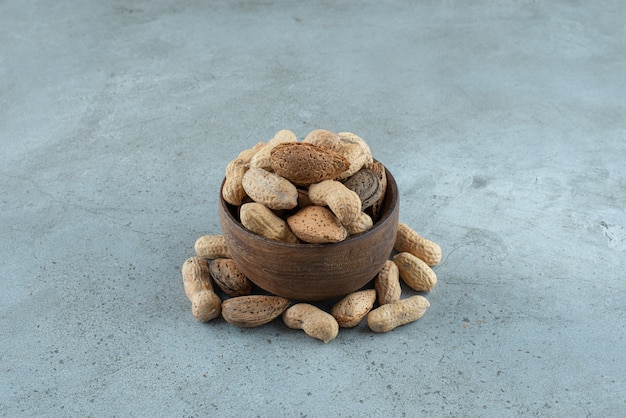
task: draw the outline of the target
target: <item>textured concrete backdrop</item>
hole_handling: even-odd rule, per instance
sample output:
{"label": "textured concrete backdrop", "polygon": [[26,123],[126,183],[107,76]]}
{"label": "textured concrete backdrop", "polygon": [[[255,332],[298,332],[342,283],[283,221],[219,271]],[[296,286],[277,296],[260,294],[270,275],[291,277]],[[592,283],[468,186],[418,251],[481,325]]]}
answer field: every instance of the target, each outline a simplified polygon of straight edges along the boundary
{"label": "textured concrete backdrop", "polygon": [[[626,407],[625,309],[626,95],[626,13],[620,1],[410,1],[322,2],[258,1],[4,1],[0,2],[0,278],[0,416],[310,416],[621,416]],[[440,283],[427,297],[432,306],[421,320],[383,335],[372,334],[365,325],[343,331],[327,346],[276,321],[258,329],[237,329],[220,319],[204,325],[195,321],[182,288],[180,268],[199,236],[220,231],[215,203],[226,163],[243,149],[287,127],[301,138],[314,128],[356,132],[397,178],[401,194],[401,220],[442,245],[444,256],[436,271]]]}

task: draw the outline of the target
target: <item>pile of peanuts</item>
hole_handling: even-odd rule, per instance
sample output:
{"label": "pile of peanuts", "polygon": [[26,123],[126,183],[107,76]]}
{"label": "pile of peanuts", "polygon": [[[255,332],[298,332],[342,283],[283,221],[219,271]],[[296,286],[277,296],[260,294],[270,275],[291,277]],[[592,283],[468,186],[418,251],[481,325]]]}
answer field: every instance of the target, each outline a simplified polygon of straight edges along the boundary
{"label": "pile of peanuts", "polygon": [[[385,196],[386,175],[384,166],[373,159],[369,146],[354,133],[315,129],[300,142],[292,131],[282,129],[270,140],[243,151],[227,165],[222,194],[223,200],[238,207],[241,223],[248,230],[269,239],[292,243],[332,244],[368,230],[376,223]],[[220,316],[229,323],[241,327],[254,327],[266,324],[281,316],[287,327],[302,330],[308,335],[327,343],[338,335],[339,328],[355,328],[364,318],[372,332],[387,332],[421,318],[431,304],[424,296],[416,295],[401,300],[401,281],[417,292],[430,292],[438,281],[432,267],[441,261],[441,248],[435,243],[422,237],[405,223],[399,223],[394,248],[397,253],[387,260],[373,282],[373,288],[356,291],[336,302],[328,312],[313,304],[296,303],[279,296],[263,294],[253,295],[254,285],[240,270],[230,254],[222,235],[206,235],[197,239],[194,246],[196,255],[186,260],[181,269],[185,293],[192,304],[192,313],[199,322],[207,322]]]}

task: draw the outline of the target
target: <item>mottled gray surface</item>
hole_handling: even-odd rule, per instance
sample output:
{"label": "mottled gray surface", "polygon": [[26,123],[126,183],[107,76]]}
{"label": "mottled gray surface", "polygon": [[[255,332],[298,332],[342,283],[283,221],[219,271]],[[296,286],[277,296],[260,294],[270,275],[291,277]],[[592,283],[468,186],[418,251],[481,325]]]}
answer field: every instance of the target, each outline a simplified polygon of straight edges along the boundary
{"label": "mottled gray surface", "polygon": [[[4,289],[0,296],[0,416],[312,416],[621,416],[626,406],[625,305],[626,215],[626,16],[622,1],[385,2],[135,1],[86,2],[0,1],[0,278]],[[220,232],[216,207],[218,190],[226,163],[242,149],[286,127],[301,136],[316,127],[359,133],[394,174],[401,192],[401,220],[442,245],[444,256],[436,271],[440,282],[428,296],[432,306],[421,320],[383,335],[372,334],[365,325],[343,331],[327,346],[277,321],[258,329],[237,329],[220,320],[207,324],[196,323],[182,288],[180,268],[200,235]]]}

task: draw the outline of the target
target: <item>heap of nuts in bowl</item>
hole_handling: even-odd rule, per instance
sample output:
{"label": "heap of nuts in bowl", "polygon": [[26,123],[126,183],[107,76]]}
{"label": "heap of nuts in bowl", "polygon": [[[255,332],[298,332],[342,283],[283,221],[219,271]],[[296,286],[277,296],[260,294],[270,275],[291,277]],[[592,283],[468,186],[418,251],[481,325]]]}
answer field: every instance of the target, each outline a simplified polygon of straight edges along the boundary
{"label": "heap of nuts in bowl", "polygon": [[[307,134],[301,142],[291,130],[280,130],[268,142],[261,142],[243,151],[227,165],[222,192],[223,200],[239,208],[240,220],[245,229],[269,239],[293,243],[334,243],[371,229],[377,219],[385,196],[386,175],[384,166],[374,159],[367,143],[354,133],[316,129]],[[339,300],[327,311],[310,303],[294,303],[280,296],[262,294],[252,295],[254,285],[239,269],[231,257],[222,235],[206,235],[197,239],[194,246],[196,254],[185,261],[182,268],[184,290],[192,305],[192,313],[199,322],[207,322],[220,316],[229,323],[241,327],[254,327],[266,324],[281,316],[287,327],[302,330],[308,335],[326,343],[338,336],[339,328],[353,328],[364,320],[372,332],[387,332],[421,318],[431,304],[423,295],[416,295],[401,299],[402,283],[418,292],[430,292],[436,284],[438,278],[432,268],[442,260],[440,245],[422,237],[407,224],[399,223],[394,247],[396,254],[388,260],[373,281],[373,288],[355,291]],[[279,214],[297,206],[302,208],[283,219]],[[315,225],[308,222],[312,218],[316,219]]]}

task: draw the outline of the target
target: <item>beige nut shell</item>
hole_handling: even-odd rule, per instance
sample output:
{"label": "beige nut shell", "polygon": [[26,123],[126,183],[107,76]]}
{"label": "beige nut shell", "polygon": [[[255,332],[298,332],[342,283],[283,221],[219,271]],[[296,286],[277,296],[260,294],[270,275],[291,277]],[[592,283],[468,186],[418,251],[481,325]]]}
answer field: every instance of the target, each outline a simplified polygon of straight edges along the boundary
{"label": "beige nut shell", "polygon": [[280,144],[272,149],[270,159],[271,169],[277,174],[287,179],[297,186],[305,186],[325,180],[335,178],[348,169],[350,163],[340,154],[328,148],[309,143],[299,142],[290,142]]}
{"label": "beige nut shell", "polygon": [[397,229],[396,242],[395,240],[394,248],[399,252],[409,252],[423,261],[430,266],[436,265],[440,262],[442,255],[442,251],[440,246],[434,242],[422,237],[414,230],[405,223],[399,223]]}
{"label": "beige nut shell", "polygon": [[373,307],[376,300],[376,291],[373,289],[368,289],[364,290],[358,291],[349,294],[336,303],[331,309],[330,313],[337,321],[340,327],[349,328],[354,327],[360,323],[370,311]]}
{"label": "beige nut shell", "polygon": [[284,322],[289,328],[302,330],[308,335],[327,343],[338,335],[339,325],[334,317],[316,306],[306,303],[297,303],[284,311],[282,317]]}
{"label": "beige nut shell", "polygon": [[240,208],[240,219],[243,226],[247,229],[259,235],[272,240],[293,243],[297,243],[298,239],[291,231],[285,220],[280,217],[264,205],[254,202],[244,203]]}
{"label": "beige nut shell", "polygon": [[242,183],[244,189],[248,196],[256,202],[263,204],[271,209],[277,210],[294,208],[297,204],[298,195],[297,188],[290,182],[286,179],[262,168],[250,167],[243,176]]}
{"label": "beige nut shell", "polygon": [[437,282],[437,277],[434,271],[422,260],[410,253],[406,252],[402,252],[395,255],[392,259],[399,269],[399,276],[406,284],[414,290],[428,292],[434,288]]}
{"label": "beige nut shell", "polygon": [[229,323],[241,327],[257,327],[269,323],[283,313],[290,303],[288,299],[277,296],[267,295],[249,295],[232,298],[223,301],[221,306],[223,318]]}
{"label": "beige nut shell", "polygon": [[333,243],[343,241],[347,236],[347,231],[334,214],[328,208],[320,206],[307,206],[297,212],[293,215],[287,218],[287,222],[292,232],[301,240],[308,243],[316,243],[320,244],[329,243]]}
{"label": "beige nut shell", "polygon": [[420,295],[416,295],[411,297],[383,305],[369,312],[367,319],[367,323],[370,329],[375,332],[388,332],[398,327],[415,321],[421,318],[430,306],[429,300]]}
{"label": "beige nut shell", "polygon": [[223,292],[232,297],[248,295],[252,292],[253,286],[252,282],[240,271],[236,263],[233,259],[223,258],[211,260],[210,267],[210,272],[213,279],[217,285]]}

